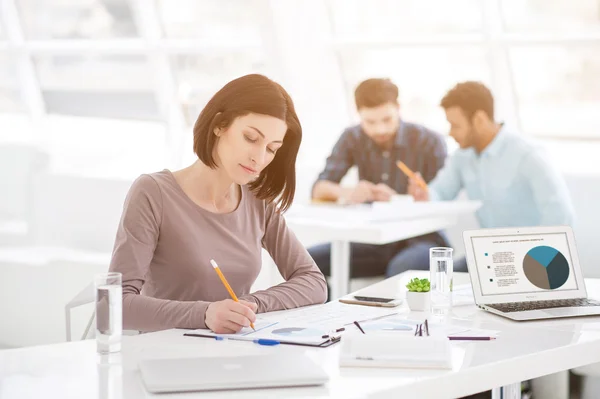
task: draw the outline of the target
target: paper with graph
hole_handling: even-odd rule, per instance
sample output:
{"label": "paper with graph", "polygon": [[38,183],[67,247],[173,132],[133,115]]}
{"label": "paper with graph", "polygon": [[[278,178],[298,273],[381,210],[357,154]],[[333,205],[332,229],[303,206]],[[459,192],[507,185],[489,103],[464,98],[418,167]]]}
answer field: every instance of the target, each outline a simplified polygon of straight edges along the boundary
{"label": "paper with graph", "polygon": [[322,305],[312,306],[290,310],[259,314],[255,323],[255,332],[251,327],[244,328],[236,334],[217,334],[207,329],[194,330],[189,333],[205,336],[221,337],[240,340],[270,339],[285,342],[318,345],[328,341],[333,336],[339,336],[344,332],[336,330],[350,328],[354,329],[353,321],[365,322],[364,321],[388,317],[395,315],[399,312],[386,308],[368,307],[344,304],[335,301]]}

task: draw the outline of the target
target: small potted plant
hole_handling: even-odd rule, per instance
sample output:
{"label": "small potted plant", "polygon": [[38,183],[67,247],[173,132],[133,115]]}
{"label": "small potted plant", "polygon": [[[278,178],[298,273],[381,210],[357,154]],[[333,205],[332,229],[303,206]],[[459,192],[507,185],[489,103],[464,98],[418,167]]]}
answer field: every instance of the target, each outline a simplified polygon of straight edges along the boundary
{"label": "small potted plant", "polygon": [[414,311],[430,311],[430,282],[427,278],[421,279],[417,278],[413,278],[406,286],[408,290],[407,295],[407,302],[410,309]]}

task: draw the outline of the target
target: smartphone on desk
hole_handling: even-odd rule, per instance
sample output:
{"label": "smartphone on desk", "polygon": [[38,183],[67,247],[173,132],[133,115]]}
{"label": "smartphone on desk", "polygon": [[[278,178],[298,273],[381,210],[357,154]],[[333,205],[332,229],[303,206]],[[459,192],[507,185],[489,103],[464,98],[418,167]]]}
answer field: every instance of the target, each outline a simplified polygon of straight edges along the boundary
{"label": "smartphone on desk", "polygon": [[398,306],[402,303],[402,299],[386,298],[382,297],[362,296],[354,296],[340,299],[339,302],[349,304],[353,304],[369,306],[384,307],[388,307],[390,308]]}

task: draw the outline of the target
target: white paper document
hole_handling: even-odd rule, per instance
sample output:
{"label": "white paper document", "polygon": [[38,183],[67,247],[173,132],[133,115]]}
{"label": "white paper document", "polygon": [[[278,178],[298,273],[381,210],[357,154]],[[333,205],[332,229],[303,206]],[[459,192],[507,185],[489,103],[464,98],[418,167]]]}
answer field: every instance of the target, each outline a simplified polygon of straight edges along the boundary
{"label": "white paper document", "polygon": [[249,327],[244,328],[236,334],[217,334],[207,329],[192,330],[187,334],[196,334],[202,336],[251,341],[258,339],[267,339],[290,343],[299,343],[317,345],[324,343],[332,338],[341,336],[348,326],[353,326],[354,321],[362,322],[369,320],[389,317],[399,314],[392,309],[343,304],[335,301],[325,304],[284,311],[273,312],[258,315],[255,324],[255,330]]}
{"label": "white paper document", "polygon": [[[422,324],[425,320],[411,320],[401,316],[391,316],[383,318],[360,323],[361,327],[365,332],[365,334],[386,333],[394,333],[389,336],[414,336],[417,324]],[[488,336],[493,337],[497,336],[498,331],[493,330],[469,328],[428,320],[429,332],[430,336],[447,338],[452,336],[469,337],[484,337]]]}
{"label": "white paper document", "polygon": [[[494,337],[498,336],[499,331],[464,327],[428,320],[426,329],[424,325],[425,320],[411,320],[399,315],[360,323],[364,334],[355,331],[343,336],[340,358],[340,366],[348,367],[433,368],[449,369],[452,364],[452,345],[462,341],[451,341],[449,337]],[[418,326],[422,336],[414,336]]]}
{"label": "white paper document", "polygon": [[471,284],[464,284],[460,285],[453,286],[452,297],[452,305],[455,306],[473,305],[475,302],[472,288]]}
{"label": "white paper document", "polygon": [[307,325],[284,324],[274,321],[256,319],[255,330],[249,327],[244,328],[239,332],[235,334],[217,334],[207,329],[192,330],[189,334],[196,334],[200,336],[212,336],[216,338],[248,341],[252,341],[262,339],[274,340],[279,342],[296,343],[301,343],[315,345],[319,345],[329,340],[332,332],[319,328],[311,327]]}
{"label": "white paper document", "polygon": [[419,218],[452,215],[475,212],[481,205],[480,201],[443,201],[433,202],[393,202],[368,204],[348,205],[344,206],[338,205],[296,205],[286,214],[286,218],[304,218],[320,220],[328,223],[340,221],[360,223],[377,222],[387,222],[397,220],[407,220]]}
{"label": "white paper document", "polygon": [[340,356],[340,367],[378,367],[421,368],[433,368],[450,369],[452,364],[452,354],[450,341],[442,337],[416,337],[409,335],[400,335],[382,332],[367,335],[355,334],[345,336],[342,345]]}

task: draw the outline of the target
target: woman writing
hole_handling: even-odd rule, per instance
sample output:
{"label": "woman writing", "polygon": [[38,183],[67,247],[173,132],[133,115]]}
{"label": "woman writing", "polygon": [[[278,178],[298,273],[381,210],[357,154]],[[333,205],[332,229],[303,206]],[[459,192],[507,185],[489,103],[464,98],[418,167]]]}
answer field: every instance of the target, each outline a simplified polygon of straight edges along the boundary
{"label": "woman writing", "polygon": [[[181,170],[172,172],[168,170],[141,176],[134,182],[127,196],[117,234],[110,270],[123,273],[123,325],[125,329],[151,331],[173,328],[209,328],[218,333],[233,333],[255,321],[255,313],[286,309],[325,302],[327,296],[325,279],[306,250],[286,225],[280,211],[285,211],[292,203],[295,191],[295,163],[301,140],[302,130],[290,97],[280,85],[261,75],[247,75],[230,82],[214,95],[200,114],[194,126],[194,151],[199,158],[195,163]],[[261,269],[261,248],[265,248],[273,258],[286,282],[263,291],[249,292]],[[241,302],[233,301],[210,264],[210,259],[215,259]]]}

